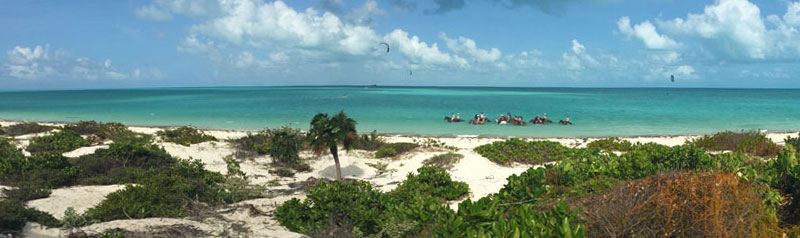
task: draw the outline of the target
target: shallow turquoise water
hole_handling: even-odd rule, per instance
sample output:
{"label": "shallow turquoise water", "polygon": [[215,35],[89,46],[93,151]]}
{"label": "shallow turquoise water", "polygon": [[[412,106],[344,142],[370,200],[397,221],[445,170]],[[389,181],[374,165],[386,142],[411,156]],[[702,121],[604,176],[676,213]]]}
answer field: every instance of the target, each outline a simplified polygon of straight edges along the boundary
{"label": "shallow turquoise water", "polygon": [[[115,121],[133,125],[191,125],[208,128],[256,130],[286,125],[307,130],[310,119],[318,112],[336,113],[341,109],[358,122],[358,129],[362,132],[373,131],[403,134],[556,137],[659,135],[710,133],[724,130],[763,129],[770,131],[789,131],[800,130],[800,89],[686,89],[664,88],[590,89],[566,88],[425,88],[391,87],[368,88],[364,87],[236,87],[232,88],[183,88],[41,91],[0,91],[0,119],[15,120],[65,121],[72,122],[82,120]],[[568,114],[575,125],[563,126],[557,124],[520,126],[490,124],[477,126],[464,123],[447,123],[441,118],[453,112],[460,112],[465,119],[484,111],[491,119],[508,112],[524,116],[526,121],[545,111],[554,122]]]}

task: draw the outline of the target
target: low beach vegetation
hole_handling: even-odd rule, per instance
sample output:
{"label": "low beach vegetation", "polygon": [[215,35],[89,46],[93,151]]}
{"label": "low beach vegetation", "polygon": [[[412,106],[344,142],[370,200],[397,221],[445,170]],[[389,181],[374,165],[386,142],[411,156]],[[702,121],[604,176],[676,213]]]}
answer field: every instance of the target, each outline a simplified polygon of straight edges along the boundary
{"label": "low beach vegetation", "polygon": [[274,164],[285,166],[293,166],[297,164],[302,163],[298,154],[302,148],[304,138],[298,129],[293,129],[286,127],[271,132],[269,147],[269,152]]}
{"label": "low beach vegetation", "polygon": [[131,131],[123,124],[115,122],[111,122],[105,123],[93,121],[81,121],[74,124],[63,125],[62,130],[67,131],[71,131],[83,136],[86,136],[88,140],[95,144],[99,144],[109,140],[114,141],[129,141],[147,143],[152,140],[152,136]]}
{"label": "low beach vegetation", "polygon": [[800,148],[800,132],[797,137],[793,137],[789,136],[788,135],[786,139],[784,139],[785,144],[790,145],[792,145],[794,149]]}
{"label": "low beach vegetation", "polygon": [[84,146],[89,146],[91,143],[73,131],[62,130],[46,136],[41,136],[32,138],[29,145],[25,149],[31,153],[52,152],[61,153],[71,151]]}
{"label": "low beach vegetation", "polygon": [[430,158],[423,161],[423,165],[428,166],[434,166],[441,167],[447,169],[452,169],[464,156],[461,154],[450,152],[442,154],[436,155]]}
{"label": "low beach vegetation", "polygon": [[46,132],[53,130],[56,127],[42,125],[37,123],[31,122],[27,122],[25,123],[21,123],[3,127],[0,127],[0,135],[11,136],[17,136],[30,134],[34,134]]}
{"label": "low beach vegetation", "polygon": [[374,154],[376,158],[382,158],[391,157],[403,154],[408,152],[420,146],[415,143],[400,142],[398,143],[387,143],[382,145],[378,149]]}
{"label": "low beach vegetation", "polygon": [[577,157],[581,154],[586,154],[590,152],[583,149],[574,149],[564,146],[557,142],[547,141],[526,141],[519,139],[513,138],[503,141],[499,141],[477,147],[473,150],[476,152],[496,163],[505,165],[509,165],[513,163],[521,163],[534,165],[554,161],[559,161],[573,157]]}
{"label": "low beach vegetation", "polygon": [[703,137],[687,142],[697,146],[705,148],[712,151],[736,151],[748,154],[753,156],[768,157],[775,157],[780,150],[780,147],[776,144],[763,133],[756,131],[742,131],[740,132],[726,131],[713,134],[714,135],[704,135]]}
{"label": "low beach vegetation", "polygon": [[377,131],[374,131],[369,134],[361,134],[358,138],[354,143],[354,149],[364,150],[369,151],[375,151],[385,144],[386,144],[385,140],[377,134]]}
{"label": "low beach vegetation", "polygon": [[184,146],[188,146],[194,144],[210,141],[218,141],[214,136],[207,135],[193,127],[187,126],[183,126],[175,129],[168,129],[161,131],[157,132],[157,135],[161,137],[164,141],[179,144]]}
{"label": "low beach vegetation", "polygon": [[27,222],[35,222],[48,227],[57,227],[61,226],[61,222],[49,214],[32,208],[26,207],[23,201],[15,200],[5,199],[0,201],[0,234],[5,234],[14,235],[20,232]]}
{"label": "low beach vegetation", "polygon": [[611,138],[607,138],[594,141],[591,142],[586,145],[586,148],[591,150],[595,149],[603,151],[613,151],[624,152],[630,150],[633,145],[630,141],[624,140],[617,137],[613,137]]}

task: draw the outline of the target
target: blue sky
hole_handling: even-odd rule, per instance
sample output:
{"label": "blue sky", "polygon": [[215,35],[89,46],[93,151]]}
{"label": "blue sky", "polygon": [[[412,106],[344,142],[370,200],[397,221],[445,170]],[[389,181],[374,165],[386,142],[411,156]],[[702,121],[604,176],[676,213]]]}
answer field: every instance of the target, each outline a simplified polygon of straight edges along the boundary
{"label": "blue sky", "polygon": [[[46,1],[6,1],[0,3],[0,51],[0,89],[239,86],[323,85],[362,85],[572,87],[748,87],[799,88],[800,82],[800,1],[774,0],[750,1],[744,0],[690,1],[664,0],[380,0],[266,1],[262,0]],[[676,83],[669,82],[670,75],[675,75]],[[390,45],[388,54],[381,42]]]}

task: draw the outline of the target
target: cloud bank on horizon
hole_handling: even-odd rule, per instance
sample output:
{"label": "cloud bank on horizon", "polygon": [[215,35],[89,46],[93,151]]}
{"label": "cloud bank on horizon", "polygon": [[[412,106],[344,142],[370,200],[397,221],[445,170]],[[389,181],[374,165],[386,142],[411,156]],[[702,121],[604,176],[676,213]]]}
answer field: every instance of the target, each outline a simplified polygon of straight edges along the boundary
{"label": "cloud bank on horizon", "polygon": [[[108,18],[109,36],[88,33],[74,37],[66,37],[56,29],[31,30],[10,25],[13,15],[4,17],[0,28],[15,35],[0,42],[6,49],[6,56],[0,63],[0,82],[14,88],[81,87],[249,85],[351,85],[356,84],[466,86],[675,86],[668,82],[671,74],[685,87],[800,87],[800,1],[767,6],[781,11],[766,13],[758,4],[745,0],[718,0],[700,5],[671,3],[670,7],[686,11],[665,14],[636,3],[594,0],[551,1],[547,0],[439,0],[420,2],[408,0],[346,2],[342,0],[321,0],[305,5],[293,2],[254,0],[154,0],[146,3],[112,4],[106,8],[127,13]],[[24,12],[31,6],[14,6],[0,12],[6,12],[18,7],[22,22],[36,17],[34,12]],[[613,12],[574,7],[581,5],[619,9]],[[91,22],[71,25],[78,30],[94,27]],[[598,13],[587,18],[587,11]]]}

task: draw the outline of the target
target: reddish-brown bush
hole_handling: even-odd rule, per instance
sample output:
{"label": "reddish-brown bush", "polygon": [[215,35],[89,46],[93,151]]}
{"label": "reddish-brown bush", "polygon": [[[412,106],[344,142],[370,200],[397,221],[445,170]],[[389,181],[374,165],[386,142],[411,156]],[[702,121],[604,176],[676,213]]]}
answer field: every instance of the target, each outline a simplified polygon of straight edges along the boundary
{"label": "reddish-brown bush", "polygon": [[691,172],[664,173],[633,181],[613,188],[609,192],[591,197],[582,203],[587,221],[587,237],[779,237],[776,218],[769,214],[754,186],[731,173]]}

